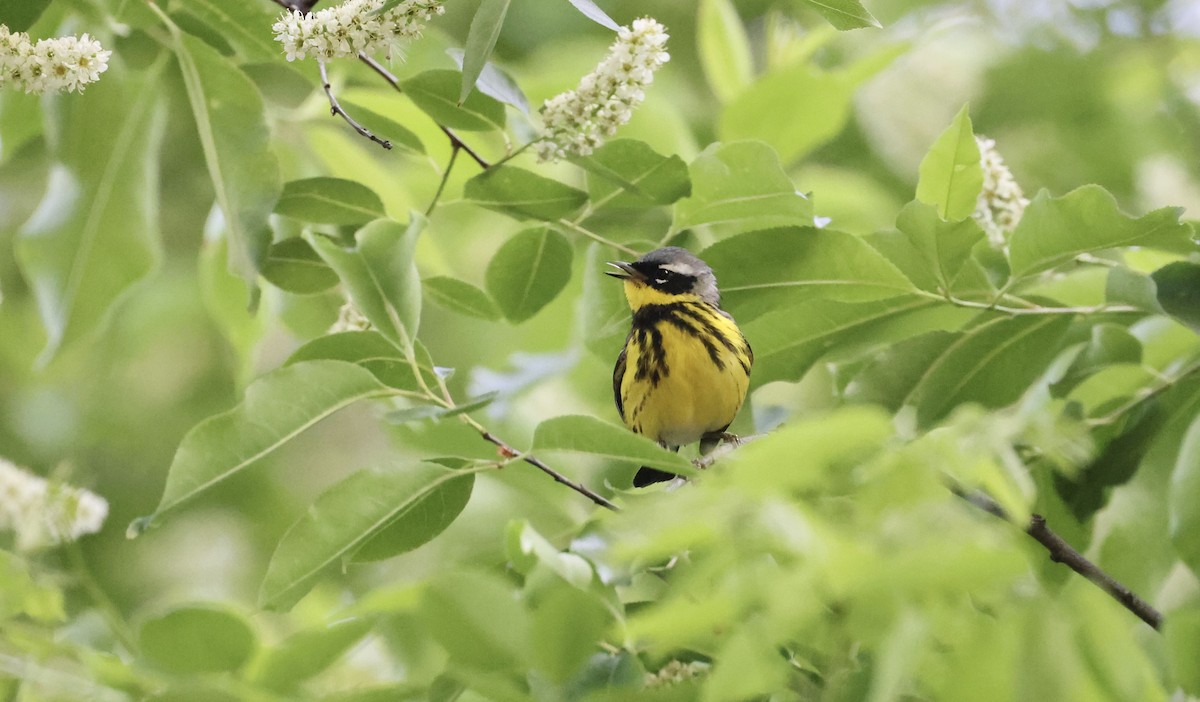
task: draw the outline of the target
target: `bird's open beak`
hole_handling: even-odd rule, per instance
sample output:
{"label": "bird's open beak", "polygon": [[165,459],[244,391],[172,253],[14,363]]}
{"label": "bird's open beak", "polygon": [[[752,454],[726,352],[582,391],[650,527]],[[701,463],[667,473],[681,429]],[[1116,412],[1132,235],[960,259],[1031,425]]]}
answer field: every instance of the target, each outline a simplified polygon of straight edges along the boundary
{"label": "bird's open beak", "polygon": [[647,277],[627,262],[615,261],[610,261],[606,264],[619,270],[616,271],[606,271],[606,275],[625,280],[632,280],[638,282],[644,281]]}

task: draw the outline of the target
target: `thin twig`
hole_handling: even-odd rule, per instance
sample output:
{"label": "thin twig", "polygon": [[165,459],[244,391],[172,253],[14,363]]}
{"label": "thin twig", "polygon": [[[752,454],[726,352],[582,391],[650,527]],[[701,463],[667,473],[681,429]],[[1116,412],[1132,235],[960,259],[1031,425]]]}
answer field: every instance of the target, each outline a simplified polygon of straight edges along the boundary
{"label": "thin twig", "polygon": [[319,70],[324,90],[328,98],[332,115],[341,117],[358,133],[388,150],[393,149],[390,141],[379,138],[355,120],[343,109],[333,93],[329,79],[325,62],[318,60]]}
{"label": "thin twig", "polygon": [[[458,137],[454,131],[438,122],[438,127],[450,140],[452,147],[462,149],[484,170],[489,168],[490,164]],[[398,92],[403,93],[403,89],[398,78],[378,62],[365,54],[360,52],[357,57],[383,78]]]}
{"label": "thin twig", "polygon": [[565,219],[559,219],[557,223],[561,226],[576,232],[628,255],[635,257],[640,256],[639,252],[627,246],[610,240],[572,221]]}
{"label": "thin twig", "polygon": [[[1082,555],[1060,536],[1048,527],[1044,516],[1033,514],[1024,531],[1046,548],[1052,561],[1064,564],[1097,586],[1154,629],[1160,630],[1164,621],[1161,613]],[[960,486],[950,484],[950,490],[976,507],[1006,521],[1012,521],[1004,508],[988,495],[978,491],[967,492]]]}
{"label": "thin twig", "polygon": [[472,420],[468,423],[478,430],[483,439],[492,443],[504,454],[517,456],[523,461],[538,468],[558,482],[586,497],[596,504],[613,511],[619,511],[618,507],[613,503],[584,485],[573,481],[549,466],[533,455],[517,453],[513,448],[477,423]]}
{"label": "thin twig", "polygon": [[1163,379],[1156,385],[1135,396],[1125,403],[1103,416],[1087,420],[1088,426],[1103,426],[1112,424],[1131,410],[1175,386],[1175,385],[1200,371],[1200,361],[1193,364],[1174,376]]}
{"label": "thin twig", "polygon": [[932,299],[947,302],[956,306],[973,309],[986,310],[992,310],[1013,316],[1036,315],[1085,315],[1101,313],[1120,313],[1124,314],[1137,313],[1145,313],[1145,310],[1130,305],[1110,305],[1106,304],[1084,307],[1045,307],[1037,306],[1029,308],[1019,308],[1004,306],[993,303],[979,302],[958,298],[948,294],[944,295],[921,290],[913,290],[915,294]]}
{"label": "thin twig", "polygon": [[452,144],[452,151],[448,162],[433,198],[425,212],[425,216],[429,217],[432,213],[442,195],[459,152],[461,151],[461,147]]}

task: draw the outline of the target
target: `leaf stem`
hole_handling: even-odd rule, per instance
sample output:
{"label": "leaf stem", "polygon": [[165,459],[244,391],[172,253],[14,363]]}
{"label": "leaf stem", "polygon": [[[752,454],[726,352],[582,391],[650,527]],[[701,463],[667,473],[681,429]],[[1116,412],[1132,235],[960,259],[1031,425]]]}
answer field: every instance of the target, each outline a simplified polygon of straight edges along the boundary
{"label": "leaf stem", "polygon": [[958,298],[948,293],[944,295],[914,288],[913,293],[920,296],[949,303],[960,307],[990,311],[995,311],[1013,316],[1038,315],[1086,315],[1102,313],[1141,314],[1146,311],[1130,305],[1116,305],[1102,304],[1093,306],[1077,307],[1048,307],[1036,306],[1025,308],[1004,306],[994,303],[980,302]]}
{"label": "leaf stem", "polygon": [[[454,131],[438,122],[438,126],[450,141],[452,146],[463,150],[484,170],[488,169],[491,165],[468,145],[460,139]],[[404,92],[397,77],[372,58],[360,52],[357,57],[383,78],[399,93]]]}
{"label": "leaf stem", "polygon": [[1200,360],[1187,367],[1179,373],[1173,376],[1162,378],[1158,384],[1136,395],[1128,401],[1102,417],[1087,420],[1087,424],[1093,427],[1111,425],[1131,410],[1166,391],[1200,371]]}
{"label": "leaf stem", "polygon": [[425,212],[425,216],[429,217],[435,208],[444,190],[453,167],[458,155],[462,148],[456,144],[452,144],[452,149],[450,157],[433,198]]}
{"label": "leaf stem", "polygon": [[344,110],[334,95],[329,79],[325,61],[317,60],[323,87],[330,105],[331,115],[339,116],[349,124],[359,134],[380,145],[384,149],[391,150],[393,147],[390,141],[379,138],[359,123]]}

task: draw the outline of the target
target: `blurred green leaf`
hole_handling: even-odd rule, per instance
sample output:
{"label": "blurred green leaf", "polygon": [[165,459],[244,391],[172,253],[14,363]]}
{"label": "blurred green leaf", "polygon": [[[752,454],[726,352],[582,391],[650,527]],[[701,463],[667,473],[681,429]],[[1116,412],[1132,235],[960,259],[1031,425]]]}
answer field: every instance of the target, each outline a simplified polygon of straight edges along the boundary
{"label": "blurred green leaf", "polygon": [[1142,343],[1124,327],[1113,324],[1097,324],[1091,328],[1091,338],[1063,375],[1063,377],[1050,388],[1056,396],[1065,395],[1086,378],[1107,367],[1116,364],[1140,364],[1142,356]]}
{"label": "blurred green leaf", "polygon": [[722,141],[759,140],[773,146],[783,164],[790,164],[832,139],[842,130],[848,120],[855,83],[851,75],[820,72],[805,62],[765,74],[728,103],[718,122],[718,133]]}
{"label": "blurred green leaf", "polygon": [[[480,74],[475,82],[474,87],[484,94],[504,103],[515,107],[528,116],[530,107],[527,97],[513,78],[506,72],[488,60],[484,65]],[[463,50],[451,48],[446,51],[462,71],[465,58]]]}
{"label": "blurred green leaf", "polygon": [[691,193],[687,165],[677,156],[666,157],[657,153],[645,142],[629,139],[616,139],[603,145],[590,156],[575,159],[576,163],[589,171],[588,189],[592,207],[644,208],[659,205],[668,205]]}
{"label": "blurred green leaf", "polygon": [[535,430],[533,440],[533,451],[567,451],[583,453],[622,462],[648,466],[683,475],[696,475],[696,469],[684,458],[663,448],[648,438],[631,432],[623,427],[607,423],[593,417],[578,415],[565,415],[546,420],[540,423]]}
{"label": "blurred green leaf", "polygon": [[452,407],[445,407],[434,405],[420,405],[408,408],[391,411],[385,415],[385,420],[394,424],[400,424],[428,419],[441,419],[473,412],[491,404],[499,395],[499,391],[492,391],[466,400]]}
{"label": "blurred green leaf", "polygon": [[508,320],[518,323],[530,318],[558,295],[570,279],[573,252],[570,244],[563,235],[554,230],[544,227],[525,230],[509,238],[493,257],[487,268],[485,278],[488,291]]}
{"label": "blurred green leaf", "polygon": [[556,574],[566,582],[578,588],[587,588],[593,581],[593,569],[585,559],[577,554],[561,552],[534,529],[527,520],[516,520],[508,524],[506,531],[506,554],[514,570],[527,577],[539,563]]}
{"label": "blurred green leaf", "polygon": [[280,289],[299,294],[312,294],[326,290],[336,285],[339,281],[338,275],[330,268],[303,238],[293,237],[272,243],[262,269],[262,277]]}
{"label": "blurred green leaf", "polygon": [[587,193],[559,182],[516,167],[506,165],[493,167],[468,180],[464,187],[464,195],[478,205],[489,208],[519,219],[555,220],[569,216],[579,210],[587,200]]}
{"label": "blurred green leaf", "polygon": [[880,24],[864,7],[859,0],[797,0],[800,4],[810,7],[818,12],[835,28],[842,31],[869,27],[880,28]]}
{"label": "blurred green leaf", "polygon": [[971,401],[991,408],[1003,406],[1018,399],[1051,362],[1061,346],[1072,320],[1068,315],[1027,315],[987,322],[964,333],[926,369],[909,395],[908,401],[916,406],[920,423],[927,426],[947,414],[957,406]]}
{"label": "blurred green leaf", "polygon": [[242,402],[231,410],[208,419],[195,426],[181,441],[169,471],[161,500],[154,513],[131,524],[128,533],[132,538],[159,521],[165,513],[244,469],[326,417],[356,401],[386,394],[386,390],[370,372],[354,364],[338,361],[308,361],[277,369],[259,378],[247,388]]}
{"label": "blurred green leaf", "polygon": [[310,233],[304,236],[325,262],[336,271],[349,292],[353,303],[382,335],[407,353],[411,353],[419,324],[421,303],[420,279],[413,258],[413,248],[427,221],[414,212],[407,227],[391,220],[379,219],[357,230],[355,248],[345,248],[325,237]]}
{"label": "blurred green leaf", "polygon": [[[349,331],[317,337],[298,349],[288,358],[285,365],[315,360],[337,360],[358,364],[372,373],[381,383],[396,389],[420,393],[423,389],[416,379],[413,366],[392,343],[376,331]],[[415,361],[428,387],[437,387],[437,378],[432,361],[427,351],[418,341],[415,351]]]}
{"label": "blurred green leaf", "polygon": [[313,92],[314,84],[310,78],[292,66],[272,61],[266,61],[259,63],[247,63],[240,66],[242,71],[252,79],[266,101],[290,109],[300,108]]}
{"label": "blurred green leaf", "polygon": [[301,683],[321,673],[342,657],[372,629],[373,621],[362,618],[344,619],[325,626],[302,630],[288,637],[259,656],[247,676],[254,683],[281,693],[289,693],[295,691]]}
{"label": "blurred green leaf", "polygon": [[933,331],[901,341],[884,348],[874,355],[866,365],[857,372],[845,391],[848,400],[878,404],[894,412],[898,410],[935,361],[958,339],[958,335],[947,331]]}
{"label": "blurred green leaf", "polygon": [[487,320],[496,320],[500,315],[500,310],[484,291],[460,279],[447,276],[436,276],[422,279],[423,290],[430,300],[447,309],[462,314]]}
{"label": "blurred green leaf", "polygon": [[1183,441],[1171,477],[1169,515],[1171,538],[1182,561],[1196,574],[1200,574],[1200,501],[1196,500],[1200,492],[1200,416],[1191,423]]}
{"label": "blurred green leaf", "polygon": [[468,33],[462,66],[462,84],[459,100],[460,104],[468,98],[496,45],[511,0],[482,0],[472,19]]}
{"label": "blurred green leaf", "polygon": [[174,24],[170,24],[174,50],[183,78],[217,202],[224,214],[229,246],[231,270],[243,278],[252,289],[256,286],[257,273],[270,242],[267,220],[281,191],[279,168],[276,155],[269,147],[270,133],[265,118],[263,100],[255,84],[228,59],[199,39],[182,33]]}
{"label": "blurred green leaf", "polygon": [[532,662],[535,668],[546,674],[554,682],[564,682],[578,672],[593,654],[598,653],[598,641],[602,641],[607,630],[613,622],[613,617],[603,600],[591,593],[561,584],[545,593],[532,608],[531,619]]}
{"label": "blurred green leaf", "polygon": [[760,142],[746,141],[711,145],[694,160],[689,167],[692,184],[691,196],[678,201],[675,205],[673,229],[678,231],[701,225],[723,224],[734,233],[773,227],[811,225],[813,220],[812,203],[798,192],[780,164],[778,157],[770,147]]}
{"label": "blurred green leaf", "polygon": [[1166,644],[1167,656],[1175,680],[1185,694],[1192,696],[1200,695],[1200,607],[1193,605],[1172,610],[1165,621],[1163,632]]}
{"label": "blurred green leaf", "polygon": [[1154,272],[1151,277],[1156,285],[1157,299],[1163,310],[1200,334],[1200,264],[1184,261],[1179,261],[1167,265]]}
{"label": "blurred green leaf", "polygon": [[234,47],[243,59],[250,61],[276,61],[284,55],[281,45],[274,40],[271,28],[278,15],[269,5],[244,2],[240,0],[195,0],[187,5],[189,12],[207,24],[226,41]]}
{"label": "blurred green leaf", "polygon": [[275,212],[305,222],[321,224],[358,225],[387,216],[382,202],[375,192],[359,182],[340,178],[316,177],[290,181],[284,184],[282,193],[275,207]]}
{"label": "blurred green leaf", "polygon": [[158,81],[162,71],[155,69],[143,74],[129,74],[129,81],[115,74],[82,95],[58,99],[53,121],[63,137],[54,152],[49,181],[36,210],[20,229],[15,245],[21,272],[32,288],[48,339],[40,360],[47,363],[62,348],[93,333],[102,326],[120,297],[157,267],[161,253],[158,224],[159,180],[158,154],[165,118]]}
{"label": "blurred green leaf", "polygon": [[1105,301],[1110,304],[1126,304],[1140,308],[1148,312],[1161,314],[1165,312],[1158,301],[1157,296],[1157,287],[1151,277],[1131,270],[1122,266],[1117,266],[1110,269],[1106,282]]}
{"label": "blurred green leaf", "polygon": [[424,146],[419,137],[410,130],[397,122],[376,112],[361,106],[351,101],[340,100],[341,104],[354,118],[375,135],[415,154],[425,154]]}
{"label": "blurred green leaf", "polygon": [[29,29],[51,3],[51,0],[0,0],[0,24],[4,24],[13,32],[24,32]]}
{"label": "blurred green leaf", "polygon": [[810,297],[821,296],[831,300],[847,302],[863,302],[898,296],[913,289],[911,284],[900,271],[860,238],[836,231],[806,227],[788,227],[751,232],[720,241],[699,254],[716,272],[722,294],[723,306],[744,322],[785,304],[794,304]]}
{"label": "blurred green leaf", "polygon": [[36,577],[27,561],[16,554],[0,548],[0,583],[4,583],[0,590],[0,622],[19,617],[26,617],[37,622],[61,622],[67,619],[64,603],[63,591],[58,585]]}
{"label": "blurred green leaf", "polygon": [[204,673],[233,672],[243,667],[255,650],[257,642],[255,633],[246,619],[230,610],[216,605],[184,605],[145,621],[140,628],[139,641],[142,654],[155,666],[168,672],[185,675]]}
{"label": "blurred green leaf", "polygon": [[1181,241],[1190,237],[1191,228],[1179,221],[1181,208],[1161,208],[1136,219],[1121,214],[1114,197],[1098,185],[1085,185],[1055,199],[1044,191],[1040,192],[1027,207],[1009,241],[1010,257],[1014,277],[1021,278],[1056,267],[1080,254],[1121,246],[1153,246],[1160,243]]}
{"label": "blurred green leaf", "polygon": [[266,329],[266,315],[263,310],[247,310],[245,283],[228,269],[228,243],[223,230],[215,228],[206,228],[198,259],[198,274],[201,296],[206,310],[234,351],[240,363],[238,386],[243,387],[252,379],[255,372],[253,362],[255,350]]}
{"label": "blurred green leaf", "polygon": [[426,585],[419,610],[421,618],[433,636],[446,650],[452,660],[469,667],[485,671],[524,668],[527,660],[530,641],[530,623],[528,614],[511,585],[489,573],[478,571],[442,571]]}
{"label": "blurred green leaf", "polygon": [[445,529],[459,514],[469,496],[475,474],[428,463],[390,465],[376,469],[359,471],[325,491],[299,520],[290,527],[278,544],[269,564],[260,593],[260,604],[272,610],[287,610],[302,598],[319,579],[378,536],[388,533],[387,541],[372,545],[367,557],[387,557],[424,544]]}
{"label": "blurred green leaf", "polygon": [[421,111],[442,126],[467,131],[479,131],[502,130],[505,124],[505,112],[503,104],[479,92],[474,92],[459,104],[463,76],[460,72],[451,70],[429,70],[403,81],[401,85],[405,93]]}
{"label": "blurred green leaf", "polygon": [[920,176],[916,191],[917,200],[936,207],[938,216],[947,221],[964,220],[973,214],[983,183],[983,174],[980,158],[980,152],[973,133],[968,106],[964,105],[952,122],[939,136],[921,162],[919,170]]}
{"label": "blurred green leaf", "polygon": [[604,27],[614,31],[621,29],[614,20],[613,20],[591,0],[568,0],[581,14]]}
{"label": "blurred green leaf", "polygon": [[728,102],[753,81],[753,65],[749,40],[744,27],[735,7],[730,0],[701,0],[698,9],[696,35],[701,66],[710,87],[721,102]]}

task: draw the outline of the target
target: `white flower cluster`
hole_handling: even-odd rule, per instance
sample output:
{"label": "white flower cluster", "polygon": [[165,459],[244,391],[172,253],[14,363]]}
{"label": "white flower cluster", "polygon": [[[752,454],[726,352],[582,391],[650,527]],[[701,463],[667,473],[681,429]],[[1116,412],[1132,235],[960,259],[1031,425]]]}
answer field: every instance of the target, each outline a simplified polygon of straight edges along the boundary
{"label": "white flower cluster", "polygon": [[987,234],[990,243],[996,248],[1003,248],[1008,237],[1016,227],[1029,202],[996,148],[994,140],[977,134],[976,141],[980,151],[984,181],[973,216]]}
{"label": "white flower cluster", "polygon": [[706,663],[698,661],[685,662],[677,660],[672,660],[666,664],[656,673],[646,673],[644,683],[647,688],[663,687],[668,686],[706,675],[709,671],[710,665]]}
{"label": "white flower cluster", "polygon": [[331,334],[353,331],[364,331],[372,329],[371,323],[351,301],[346,301],[339,310],[338,318],[326,333]]}
{"label": "white flower cluster", "polygon": [[85,86],[98,80],[100,74],[106,70],[111,51],[104,50],[98,41],[85,34],[79,37],[69,36],[39,40],[35,44],[25,32],[11,32],[6,25],[0,23],[0,87],[9,84],[22,88],[26,93],[53,93],[77,91],[82,92]]}
{"label": "white flower cluster", "polygon": [[357,56],[360,52],[367,55],[382,53],[388,56],[406,42],[418,38],[426,22],[434,16],[444,14],[442,0],[405,0],[386,12],[375,14],[384,4],[384,0],[347,0],[342,3],[313,13],[285,12],[273,26],[276,40],[283,44],[288,61],[312,57],[322,60]]}
{"label": "white flower cluster", "polygon": [[593,71],[582,79],[577,89],[565,92],[546,101],[540,110],[545,126],[545,135],[534,145],[542,161],[558,160],[569,155],[588,155],[631,118],[633,109],[645,99],[644,89],[653,82],[654,72],[670,59],[666,44],[669,37],[663,26],[652,18],[642,18],[632,22],[632,28],[622,27],[608,54]]}
{"label": "white flower cluster", "polygon": [[27,551],[75,540],[85,535],[99,531],[108,513],[108,504],[103,498],[87,490],[49,481],[18,467],[9,461],[0,457],[0,529],[15,532],[17,550]]}

